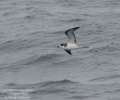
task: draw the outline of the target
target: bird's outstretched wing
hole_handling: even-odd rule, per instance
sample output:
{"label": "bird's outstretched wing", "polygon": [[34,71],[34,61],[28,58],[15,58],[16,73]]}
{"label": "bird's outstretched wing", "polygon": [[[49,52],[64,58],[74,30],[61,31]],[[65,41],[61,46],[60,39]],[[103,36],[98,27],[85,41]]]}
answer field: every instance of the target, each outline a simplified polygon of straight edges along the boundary
{"label": "bird's outstretched wing", "polygon": [[76,30],[80,28],[81,27],[73,27],[75,28],[71,28],[65,31],[65,34],[68,38],[70,42],[75,43],[77,42],[76,39],[74,32]]}
{"label": "bird's outstretched wing", "polygon": [[72,55],[71,50],[69,49],[63,49],[70,55]]}

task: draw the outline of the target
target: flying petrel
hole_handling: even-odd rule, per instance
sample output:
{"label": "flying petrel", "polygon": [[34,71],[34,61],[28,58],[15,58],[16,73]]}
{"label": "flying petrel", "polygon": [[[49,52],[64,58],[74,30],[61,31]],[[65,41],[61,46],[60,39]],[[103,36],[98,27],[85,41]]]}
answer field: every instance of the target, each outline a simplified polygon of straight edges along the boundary
{"label": "flying petrel", "polygon": [[68,42],[64,43],[62,43],[58,46],[56,47],[60,47],[64,49],[68,54],[72,55],[71,49],[79,48],[79,44],[78,46],[77,42],[74,32],[81,27],[73,27],[75,28],[71,28],[65,31],[65,35],[67,36],[68,40]]}

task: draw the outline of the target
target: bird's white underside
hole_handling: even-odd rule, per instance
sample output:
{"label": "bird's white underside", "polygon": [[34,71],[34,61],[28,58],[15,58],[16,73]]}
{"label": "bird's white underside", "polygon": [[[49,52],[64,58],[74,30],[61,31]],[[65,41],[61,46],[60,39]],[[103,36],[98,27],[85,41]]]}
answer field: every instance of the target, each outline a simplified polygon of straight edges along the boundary
{"label": "bird's white underside", "polygon": [[67,43],[67,45],[66,49],[72,49],[79,48],[79,45],[75,43]]}

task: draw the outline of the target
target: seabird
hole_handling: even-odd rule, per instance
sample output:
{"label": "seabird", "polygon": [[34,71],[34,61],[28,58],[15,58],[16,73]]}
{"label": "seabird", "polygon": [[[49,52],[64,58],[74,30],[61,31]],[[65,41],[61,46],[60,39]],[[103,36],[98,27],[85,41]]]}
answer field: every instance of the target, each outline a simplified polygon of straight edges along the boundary
{"label": "seabird", "polygon": [[74,33],[76,30],[80,28],[81,27],[73,27],[75,28],[71,28],[65,31],[65,35],[67,36],[68,40],[68,42],[64,43],[62,43],[58,46],[56,47],[60,47],[64,49],[68,54],[72,55],[71,49],[74,49],[79,48],[79,44],[78,46],[77,41]]}

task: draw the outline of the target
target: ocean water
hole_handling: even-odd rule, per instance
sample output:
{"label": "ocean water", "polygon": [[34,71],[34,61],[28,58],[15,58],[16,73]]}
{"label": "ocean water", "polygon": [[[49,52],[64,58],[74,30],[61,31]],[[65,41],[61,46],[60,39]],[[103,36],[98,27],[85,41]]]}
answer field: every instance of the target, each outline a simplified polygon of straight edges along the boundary
{"label": "ocean water", "polygon": [[[118,0],[0,0],[0,100],[120,100],[120,1]],[[63,50],[56,47],[57,45],[66,40],[66,36],[64,34],[65,30],[78,26],[81,28],[75,32],[80,48],[76,50],[72,50],[73,56],[69,55]]]}

